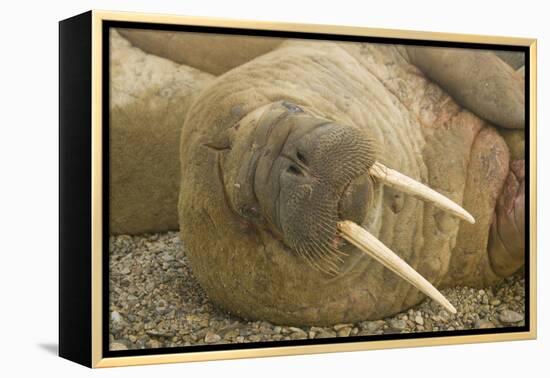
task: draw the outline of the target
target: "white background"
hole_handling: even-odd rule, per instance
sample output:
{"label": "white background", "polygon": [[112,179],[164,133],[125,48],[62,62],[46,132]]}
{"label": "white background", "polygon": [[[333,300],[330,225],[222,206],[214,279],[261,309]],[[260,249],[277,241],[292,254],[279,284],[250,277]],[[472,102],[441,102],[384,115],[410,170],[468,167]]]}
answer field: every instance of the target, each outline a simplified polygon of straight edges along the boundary
{"label": "white background", "polygon": [[[545,164],[550,162],[547,106],[550,102],[548,85],[550,13],[544,7],[545,1],[410,1],[353,1],[337,0],[324,3],[292,0],[250,1],[239,0],[153,1],[108,1],[34,2],[21,0],[3,2],[1,29],[0,130],[0,285],[0,375],[5,377],[42,375],[62,377],[99,376],[165,377],[250,376],[282,377],[299,376],[387,376],[458,377],[489,376],[499,377],[548,376],[550,349],[548,322],[549,261],[548,257],[549,201],[546,197],[550,190]],[[448,32],[538,37],[539,95],[538,99],[539,189],[538,297],[539,340],[533,341],[376,351],[126,368],[92,371],[56,357],[57,337],[58,153],[58,21],[92,8],[223,17],[245,19],[349,25]]]}

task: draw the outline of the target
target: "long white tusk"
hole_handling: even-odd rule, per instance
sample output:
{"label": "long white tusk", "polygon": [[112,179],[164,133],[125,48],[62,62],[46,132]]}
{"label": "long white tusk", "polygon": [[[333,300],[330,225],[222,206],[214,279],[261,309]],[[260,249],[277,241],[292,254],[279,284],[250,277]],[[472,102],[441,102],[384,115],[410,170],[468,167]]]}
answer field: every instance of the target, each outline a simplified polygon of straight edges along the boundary
{"label": "long white tusk", "polygon": [[338,223],[338,227],[343,237],[363,252],[367,254],[418,289],[438,303],[451,313],[456,313],[456,310],[450,302],[429,282],[396,254],[375,237],[363,228],[350,221],[342,221]]}
{"label": "long white tusk", "polygon": [[432,203],[437,207],[443,210],[447,211],[468,222],[474,225],[475,221],[473,216],[460,206],[448,198],[425,185],[399,172],[385,166],[376,161],[369,170],[370,175],[374,177],[384,184],[417,197],[421,199]]}

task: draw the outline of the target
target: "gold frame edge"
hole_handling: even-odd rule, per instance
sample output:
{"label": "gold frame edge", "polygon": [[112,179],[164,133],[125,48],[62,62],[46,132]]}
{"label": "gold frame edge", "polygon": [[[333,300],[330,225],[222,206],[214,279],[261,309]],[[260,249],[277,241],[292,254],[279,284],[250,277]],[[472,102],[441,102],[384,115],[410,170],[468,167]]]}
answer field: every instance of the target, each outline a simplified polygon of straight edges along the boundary
{"label": "gold frame edge", "polygon": [[103,153],[102,138],[102,24],[103,18],[98,15],[96,11],[92,11],[92,97],[91,125],[92,153],[92,214],[91,277],[92,281],[91,290],[92,312],[91,363],[92,367],[97,367],[102,357],[102,315],[103,311],[102,294],[102,238],[102,212],[102,157]]}

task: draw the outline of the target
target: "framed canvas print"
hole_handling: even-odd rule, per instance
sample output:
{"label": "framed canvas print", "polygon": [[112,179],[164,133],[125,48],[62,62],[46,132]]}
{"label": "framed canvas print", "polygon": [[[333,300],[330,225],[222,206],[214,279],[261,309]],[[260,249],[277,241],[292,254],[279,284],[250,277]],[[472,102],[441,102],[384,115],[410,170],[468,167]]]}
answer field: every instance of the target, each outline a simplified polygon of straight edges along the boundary
{"label": "framed canvas print", "polygon": [[536,40],[319,25],[292,24],[92,11],[60,22],[60,356],[88,366],[98,367],[525,339],[536,338],[536,160]]}

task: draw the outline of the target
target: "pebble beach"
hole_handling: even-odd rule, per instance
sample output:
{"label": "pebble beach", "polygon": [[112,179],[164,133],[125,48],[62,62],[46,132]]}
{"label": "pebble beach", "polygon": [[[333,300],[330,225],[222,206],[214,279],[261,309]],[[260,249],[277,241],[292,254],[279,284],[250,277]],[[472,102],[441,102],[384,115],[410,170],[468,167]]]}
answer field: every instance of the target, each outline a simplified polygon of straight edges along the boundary
{"label": "pebble beach", "polygon": [[264,342],[287,340],[312,339],[420,332],[430,332],[523,326],[525,321],[525,284],[523,275],[518,274],[506,279],[496,286],[483,289],[460,287],[445,289],[441,291],[457,309],[457,314],[450,314],[428,299],[413,308],[388,318],[351,324],[338,324],[328,327],[296,327],[272,324],[265,321],[250,322],[230,315],[213,305],[194,278],[186,258],[184,246],[177,232],[132,236],[122,235],[110,237],[109,286],[110,297],[109,310],[109,334],[110,350],[142,349],[212,344]]}

